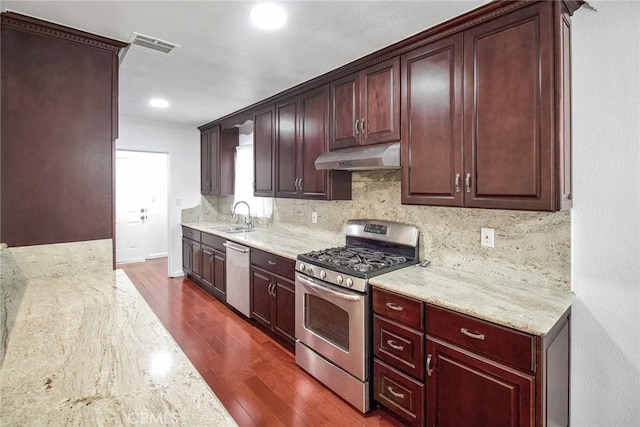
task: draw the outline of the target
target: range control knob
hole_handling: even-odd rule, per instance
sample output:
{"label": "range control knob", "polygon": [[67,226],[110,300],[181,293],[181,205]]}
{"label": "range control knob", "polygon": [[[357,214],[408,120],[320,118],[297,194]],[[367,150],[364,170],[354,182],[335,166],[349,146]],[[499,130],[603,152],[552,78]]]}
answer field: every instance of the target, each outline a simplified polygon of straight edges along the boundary
{"label": "range control knob", "polygon": [[342,284],[344,279],[343,278],[341,275],[339,275],[336,277],[336,281],[338,284]]}
{"label": "range control knob", "polygon": [[347,278],[346,285],[349,287],[353,287],[353,280],[351,278]]}
{"label": "range control knob", "polygon": [[326,272],[323,270],[321,270],[320,273],[320,278],[323,279],[326,277]]}
{"label": "range control knob", "polygon": [[300,263],[299,265],[300,271],[305,272],[306,268],[306,265],[304,263]]}

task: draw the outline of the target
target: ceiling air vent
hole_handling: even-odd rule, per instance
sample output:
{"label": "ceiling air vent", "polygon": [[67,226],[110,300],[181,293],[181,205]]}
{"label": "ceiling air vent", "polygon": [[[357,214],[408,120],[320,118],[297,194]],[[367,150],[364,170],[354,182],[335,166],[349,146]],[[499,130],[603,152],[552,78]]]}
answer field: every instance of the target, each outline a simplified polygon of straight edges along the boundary
{"label": "ceiling air vent", "polygon": [[134,32],[129,41],[132,48],[152,53],[163,56],[169,56],[176,48],[180,47],[180,45],[162,40],[157,38]]}

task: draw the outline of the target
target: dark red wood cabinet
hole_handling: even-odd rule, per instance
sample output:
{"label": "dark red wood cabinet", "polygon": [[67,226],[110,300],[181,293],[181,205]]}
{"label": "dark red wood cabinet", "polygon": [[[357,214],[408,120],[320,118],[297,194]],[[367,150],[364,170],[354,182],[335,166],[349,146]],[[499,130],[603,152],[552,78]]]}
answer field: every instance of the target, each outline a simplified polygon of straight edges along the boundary
{"label": "dark red wood cabinet", "polygon": [[398,56],[369,67],[357,73],[340,78],[330,84],[330,100],[331,110],[330,115],[331,131],[330,150],[373,144],[393,142],[400,140],[400,65]]}
{"label": "dark red wood cabinet", "polygon": [[227,195],[234,194],[235,165],[234,163],[235,147],[239,145],[238,128],[225,129],[221,129],[220,125],[201,131],[201,195]]}
{"label": "dark red wood cabinet", "polygon": [[293,353],[295,345],[295,293],[294,272],[295,262],[257,249],[251,249],[251,262],[250,305],[251,317],[268,333]]}
{"label": "dark red wood cabinet", "polygon": [[275,197],[275,164],[274,160],[275,154],[275,117],[274,106],[270,105],[255,112],[253,119],[254,135],[254,195],[262,197]]}
{"label": "dark red wood cabinet", "polygon": [[316,170],[314,163],[318,156],[328,150],[328,106],[328,87],[324,86],[277,104],[275,108],[276,158],[276,197],[327,200],[343,200],[351,198],[351,172]]}
{"label": "dark red wood cabinet", "polygon": [[483,22],[455,35],[434,42],[402,56],[402,96],[403,160],[402,203],[491,208],[553,211],[571,207],[570,156],[570,104],[566,98],[570,96],[569,13],[564,2],[537,2],[528,6]]}
{"label": "dark red wood cabinet", "polygon": [[183,269],[186,275],[207,292],[221,301],[226,302],[226,253],[223,244],[225,239],[217,236],[195,230],[189,227],[183,226]]}
{"label": "dark red wood cabinet", "polygon": [[1,18],[1,111],[2,133],[1,138],[0,185],[0,240],[11,246],[37,245],[114,238],[113,152],[118,130],[118,51],[128,44],[11,12],[4,12]]}

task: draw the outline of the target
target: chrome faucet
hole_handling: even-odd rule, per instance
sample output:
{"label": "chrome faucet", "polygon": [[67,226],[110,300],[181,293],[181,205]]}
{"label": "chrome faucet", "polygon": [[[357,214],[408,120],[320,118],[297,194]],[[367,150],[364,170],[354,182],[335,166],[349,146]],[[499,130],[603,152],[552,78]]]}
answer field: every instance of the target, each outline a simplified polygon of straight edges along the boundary
{"label": "chrome faucet", "polygon": [[244,204],[247,206],[248,214],[244,221],[248,228],[253,228],[253,224],[250,212],[250,208],[248,203],[244,201],[240,201],[236,203],[235,203],[232,209],[232,218],[235,218],[235,213],[236,207],[240,204]]}

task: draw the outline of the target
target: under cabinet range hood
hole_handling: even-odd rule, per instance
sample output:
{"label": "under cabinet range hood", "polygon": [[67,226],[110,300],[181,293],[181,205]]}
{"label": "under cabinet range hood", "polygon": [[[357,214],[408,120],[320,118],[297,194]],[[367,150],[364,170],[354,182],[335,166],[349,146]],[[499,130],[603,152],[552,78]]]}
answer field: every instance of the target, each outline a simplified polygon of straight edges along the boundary
{"label": "under cabinet range hood", "polygon": [[368,146],[323,153],[315,160],[315,166],[317,170],[363,170],[386,169],[396,169],[400,168],[400,143]]}

